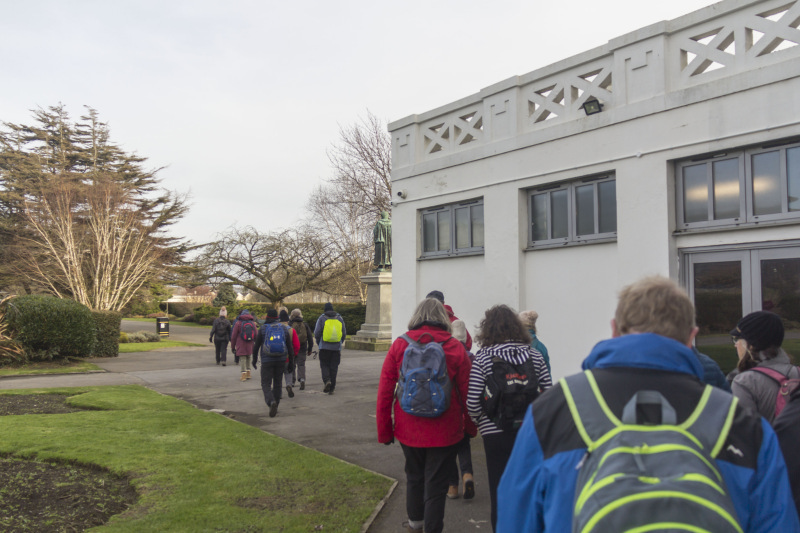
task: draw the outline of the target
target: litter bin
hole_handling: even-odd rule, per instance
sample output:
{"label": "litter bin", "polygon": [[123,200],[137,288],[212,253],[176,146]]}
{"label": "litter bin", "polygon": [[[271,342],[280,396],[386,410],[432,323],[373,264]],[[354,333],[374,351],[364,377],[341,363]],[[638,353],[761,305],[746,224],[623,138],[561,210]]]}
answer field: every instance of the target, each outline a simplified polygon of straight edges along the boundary
{"label": "litter bin", "polygon": [[169,337],[169,319],[166,317],[157,317],[156,319],[157,329],[157,333],[162,337]]}

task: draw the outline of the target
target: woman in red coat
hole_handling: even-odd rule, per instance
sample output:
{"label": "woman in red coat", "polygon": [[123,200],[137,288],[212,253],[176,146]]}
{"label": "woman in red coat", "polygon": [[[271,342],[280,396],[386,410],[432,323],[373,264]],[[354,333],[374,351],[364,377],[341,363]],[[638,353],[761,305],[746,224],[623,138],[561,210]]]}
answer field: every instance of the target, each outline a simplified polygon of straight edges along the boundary
{"label": "woman in red coat", "polygon": [[450,469],[454,468],[458,445],[466,433],[475,436],[478,430],[467,414],[466,401],[471,363],[462,343],[452,337],[450,321],[442,304],[437,299],[427,298],[419,304],[410,321],[406,335],[416,341],[441,343],[444,350],[448,374],[452,385],[449,408],[439,417],[427,418],[406,413],[395,400],[395,390],[408,341],[401,338],[396,339],[387,354],[382,368],[378,391],[376,412],[378,441],[388,445],[396,439],[400,442],[405,458],[405,468],[407,479],[406,503],[408,516],[408,530],[429,533],[440,533],[443,529],[443,521]]}

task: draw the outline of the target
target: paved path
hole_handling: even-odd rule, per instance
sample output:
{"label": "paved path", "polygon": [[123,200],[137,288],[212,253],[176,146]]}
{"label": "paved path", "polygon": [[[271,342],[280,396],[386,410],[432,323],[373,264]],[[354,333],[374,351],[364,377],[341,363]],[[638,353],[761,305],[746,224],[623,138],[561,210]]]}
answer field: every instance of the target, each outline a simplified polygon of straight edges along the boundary
{"label": "paved path", "polygon": [[[177,348],[121,355],[116,358],[90,360],[106,372],[68,375],[0,378],[0,389],[40,388],[75,386],[137,384],[182,399],[204,409],[222,409],[240,421],[273,434],[398,480],[398,485],[368,529],[368,533],[401,532],[401,523],[405,518],[405,479],[403,453],[398,443],[388,446],[376,443],[375,402],[379,376],[385,353],[344,350],[335,395],[323,394],[318,360],[307,361],[307,388],[290,399],[284,394],[277,417],[269,418],[257,375],[251,381],[241,382],[239,369],[229,352],[229,366],[215,366],[213,346],[207,342],[210,328],[195,328],[171,323],[169,339],[203,343],[208,347]],[[476,497],[472,500],[447,500],[444,531],[455,533],[475,531],[491,532],[489,496],[482,442],[479,437],[471,441],[476,482]],[[123,321],[123,331],[133,331],[155,328],[155,324]]]}

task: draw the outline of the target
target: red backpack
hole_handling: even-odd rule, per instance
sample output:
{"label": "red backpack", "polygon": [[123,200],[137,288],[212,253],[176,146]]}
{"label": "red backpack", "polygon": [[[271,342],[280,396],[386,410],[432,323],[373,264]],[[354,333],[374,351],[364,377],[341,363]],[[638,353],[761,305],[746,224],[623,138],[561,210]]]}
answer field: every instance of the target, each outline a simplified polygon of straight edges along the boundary
{"label": "red backpack", "polygon": [[776,419],[780,413],[788,402],[792,392],[800,387],[800,379],[796,378],[791,378],[773,369],[764,367],[754,367],[752,369],[770,377],[778,383],[779,387],[776,400],[775,415]]}

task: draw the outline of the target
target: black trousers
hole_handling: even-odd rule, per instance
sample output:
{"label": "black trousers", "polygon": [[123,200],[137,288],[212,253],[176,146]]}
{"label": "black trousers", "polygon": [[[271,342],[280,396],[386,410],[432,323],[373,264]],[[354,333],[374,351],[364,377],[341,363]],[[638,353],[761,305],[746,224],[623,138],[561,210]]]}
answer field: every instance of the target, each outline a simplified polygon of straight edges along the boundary
{"label": "black trousers", "polygon": [[261,386],[266,405],[270,407],[273,401],[279,404],[281,397],[283,376],[286,364],[282,361],[270,362],[265,362],[261,361]]}
{"label": "black trousers", "polygon": [[406,508],[409,519],[415,521],[424,521],[424,533],[442,533],[444,526],[444,517],[448,480],[455,466],[458,444],[446,447],[417,448],[401,444],[405,457],[405,470],[407,478]]}
{"label": "black trousers", "polygon": [[517,432],[515,431],[488,434],[483,436],[491,503],[491,521],[493,532],[496,528],[497,518],[497,489],[504,470],[512,452]]}
{"label": "black trousers", "polygon": [[220,341],[221,340],[214,340],[215,348],[215,354],[216,364],[221,362],[225,363],[227,358],[227,351],[228,339]]}
{"label": "black trousers", "polygon": [[449,485],[452,486],[458,487],[460,482],[459,469],[462,477],[465,474],[473,474],[473,469],[472,465],[470,437],[466,434],[463,439],[457,444],[457,457],[458,467],[452,470],[449,480]]}
{"label": "black trousers", "polygon": [[341,352],[334,350],[320,349],[318,354],[320,363],[321,375],[323,383],[331,382],[331,390],[335,389],[338,369],[341,359]]}

